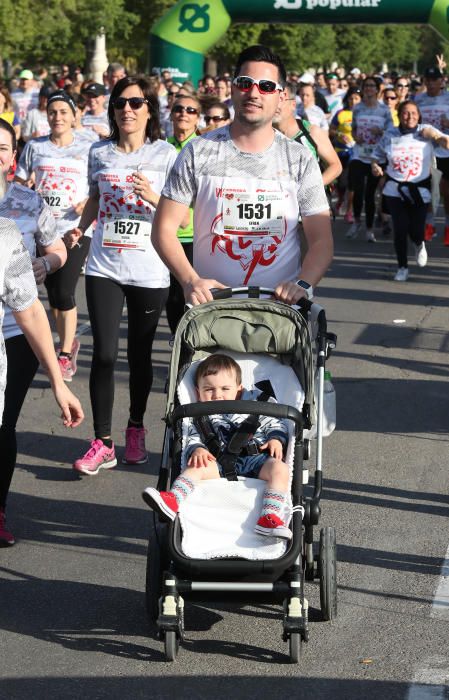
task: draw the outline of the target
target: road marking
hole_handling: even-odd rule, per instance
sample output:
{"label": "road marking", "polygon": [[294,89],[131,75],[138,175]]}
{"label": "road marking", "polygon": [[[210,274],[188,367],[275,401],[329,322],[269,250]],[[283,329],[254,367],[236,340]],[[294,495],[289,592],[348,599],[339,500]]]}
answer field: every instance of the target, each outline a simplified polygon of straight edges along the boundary
{"label": "road marking", "polygon": [[431,613],[431,617],[434,618],[449,620],[449,547],[448,547],[442,567],[441,577],[434,597]]}
{"label": "road marking", "polygon": [[84,334],[89,330],[91,326],[90,322],[87,322],[82,324],[77,327],[76,335],[79,336]]}
{"label": "road marking", "polygon": [[407,700],[444,700],[447,698],[446,691],[449,678],[448,659],[444,657],[433,657],[428,659],[423,668],[416,673],[407,695]]}

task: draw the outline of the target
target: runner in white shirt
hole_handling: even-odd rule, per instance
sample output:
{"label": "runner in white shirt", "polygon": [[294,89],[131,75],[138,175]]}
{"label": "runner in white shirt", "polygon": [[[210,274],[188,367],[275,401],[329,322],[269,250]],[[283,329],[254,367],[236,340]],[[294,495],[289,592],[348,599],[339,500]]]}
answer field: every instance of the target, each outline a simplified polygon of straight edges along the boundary
{"label": "runner in white shirt", "polygon": [[18,88],[11,93],[15,111],[18,117],[21,122],[25,119],[29,111],[37,107],[38,103],[39,90],[37,89],[32,71],[24,68],[19,75],[20,83]]}
{"label": "runner in white shirt", "polygon": [[[73,133],[75,106],[70,96],[62,91],[57,91],[48,98],[47,111],[51,132],[50,136],[32,140],[26,146],[20,158],[15,179],[25,185],[34,171],[36,190],[48,204],[56,220],[58,233],[62,237],[78,223],[88,196],[87,166],[90,143],[81,139]],[[90,239],[86,237],[73,249],[69,252],[66,265],[54,275],[46,279],[45,284],[61,343],[58,361],[64,381],[71,381],[77,369],[76,361],[80,346],[78,338],[76,338],[77,314],[75,291],[80,272],[89,250]]]}
{"label": "runner in white shirt", "polygon": [[431,125],[418,123],[421,116],[418,107],[414,101],[406,100],[398,107],[399,127],[390,129],[376,146],[372,155],[372,167],[374,176],[382,176],[384,172],[379,164],[387,162],[385,170],[386,182],[383,192],[386,198],[388,212],[392,215],[395,248],[398,262],[398,270],[394,279],[398,281],[406,281],[408,277],[407,242],[409,236],[416,246],[416,260],[419,267],[425,266],[427,262],[427,253],[424,241],[424,233],[427,208],[431,200],[431,168],[434,155],[434,146],[449,148],[449,137]]}
{"label": "runner in white shirt", "polygon": [[344,90],[340,89],[338,76],[334,73],[328,73],[326,76],[326,82],[327,88],[323,93],[329,108],[329,113],[328,118],[330,122],[335,115],[343,106],[343,99],[345,92]]}
{"label": "runner in white shirt", "polygon": [[125,77],[118,82],[112,91],[108,109],[112,138],[93,145],[89,156],[90,195],[78,227],[72,231],[70,245],[76,245],[93,219],[98,218],[86,271],[86,294],[93,337],[93,354],[90,385],[95,437],[85,455],[74,463],[74,469],[81,473],[96,474],[101,469],[114,467],[117,462],[111,435],[114,391],[114,373],[124,301],[126,300],[128,316],[128,352],[130,400],[130,416],[126,435],[125,464],[139,464],[147,461],[143,421],[153,377],[151,351],[159,317],[165,305],[169,284],[169,273],[152,246],[151,231],[155,208],[167,176],[176,157],[174,147],[159,139],[160,131],[158,100],[145,79]]}
{"label": "runner in white shirt", "polygon": [[378,101],[379,84],[373,76],[367,76],[362,83],[362,102],[355,106],[353,113],[352,132],[355,142],[352,158],[349,164],[349,177],[354,189],[353,209],[354,213],[354,222],[346,233],[346,237],[353,239],[357,237],[361,229],[361,215],[364,204],[365,207],[366,231],[366,241],[371,242],[377,242],[373,230],[375,210],[375,193],[380,178],[375,176],[371,170],[371,158],[375,147],[387,129],[393,126],[391,112],[386,105]]}
{"label": "runner in white shirt", "polygon": [[312,124],[319,127],[325,131],[329,131],[329,123],[322,109],[315,104],[315,92],[313,86],[305,84],[300,86],[298,93],[301,100],[301,102],[298,106],[297,111],[297,115],[308,120]]}
{"label": "runner in white shirt", "polygon": [[[0,546],[14,544],[14,537],[4,527],[4,513],[8,494],[15,467],[17,454],[16,427],[20,412],[28,390],[39,364],[31,346],[16,320],[14,313],[25,308],[36,299],[36,283],[40,284],[48,273],[56,271],[66,260],[66,248],[57,234],[55,221],[48,207],[37,193],[16,183],[7,184],[6,175],[14,161],[16,150],[16,136],[12,126],[0,118],[0,218],[1,224],[0,247],[0,328],[0,407]],[[16,270],[17,278],[12,286],[13,277],[4,260],[9,255],[7,242],[11,231],[17,232],[18,241],[14,244],[19,251]],[[2,305],[5,295],[8,301],[4,316]],[[48,329],[51,350],[54,354],[50,333]]]}
{"label": "runner in white shirt", "polygon": [[[256,285],[276,288],[276,297],[287,303],[294,303],[301,298],[312,296],[314,287],[325,273],[332,258],[332,238],[328,205],[319,169],[315,159],[308,149],[273,130],[272,120],[281,100],[285,99],[283,88],[287,76],[282,61],[267,48],[256,46],[245,50],[239,57],[232,90],[235,118],[232,124],[192,140],[180,153],[163,191],[153,229],[153,240],[155,247],[183,287],[186,300],[196,305],[212,299],[211,288],[227,286]],[[193,267],[189,263],[176,234],[189,206],[194,206],[194,235]],[[301,215],[308,248],[301,268],[298,221]]]}
{"label": "runner in white shirt", "polygon": [[109,130],[108,111],[105,109],[106,93],[104,86],[98,83],[92,83],[86,87],[81,94],[85,97],[87,104],[87,109],[84,113],[81,121],[83,127],[92,129],[99,137],[104,138],[109,135]]}
{"label": "runner in white shirt", "polygon": [[53,91],[53,89],[46,87],[42,87],[39,93],[39,100],[37,108],[31,109],[22,123],[21,128],[21,138],[26,142],[32,138],[36,138],[50,134],[50,128],[47,116],[47,104],[48,98]]}
{"label": "runner in white shirt", "polygon": [[[415,100],[422,115],[423,122],[431,125],[449,135],[449,92],[442,92],[444,84],[443,76],[439,68],[435,67],[426,68],[424,75],[426,88],[426,92],[417,94]],[[449,149],[440,146],[435,149],[437,166],[442,174],[440,188],[443,199],[445,214],[444,245],[449,247]],[[429,208],[425,235],[425,240],[431,241],[436,231],[431,208]]]}

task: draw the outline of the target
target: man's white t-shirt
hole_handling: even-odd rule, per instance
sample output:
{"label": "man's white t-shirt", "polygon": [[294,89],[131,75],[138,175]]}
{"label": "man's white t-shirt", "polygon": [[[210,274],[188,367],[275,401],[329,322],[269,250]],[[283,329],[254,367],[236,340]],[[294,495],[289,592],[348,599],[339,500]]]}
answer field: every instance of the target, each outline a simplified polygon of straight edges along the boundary
{"label": "man's white t-shirt", "polygon": [[299,218],[330,211],[318,165],[308,148],[288,139],[278,132],[273,132],[273,142],[265,151],[257,153],[244,153],[236,147],[230,135],[229,127],[225,126],[191,141],[179,154],[162,193],[167,198],[194,208],[193,267],[202,278],[211,278],[232,287],[250,285],[274,287],[282,281],[298,279],[300,268],[300,243],[298,227]]}
{"label": "man's white t-shirt", "polygon": [[[424,93],[415,96],[415,102],[420,110],[423,123],[430,125],[441,131],[445,134],[449,134],[449,128],[442,128],[441,119],[444,118],[449,119],[449,93],[443,93],[433,97]],[[449,158],[449,150],[437,145],[435,149],[435,156],[439,158]]]}

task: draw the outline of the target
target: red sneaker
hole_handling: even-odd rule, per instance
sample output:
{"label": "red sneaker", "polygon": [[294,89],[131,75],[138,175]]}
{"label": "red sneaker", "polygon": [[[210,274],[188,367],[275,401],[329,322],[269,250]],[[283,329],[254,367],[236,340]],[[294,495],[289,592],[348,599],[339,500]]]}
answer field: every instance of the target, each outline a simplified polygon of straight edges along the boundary
{"label": "red sneaker", "polygon": [[427,241],[431,241],[436,233],[436,230],[434,225],[429,223],[425,225],[425,229],[424,240]]}
{"label": "red sneaker", "polygon": [[444,246],[449,246],[449,226],[447,225],[446,224],[444,231],[444,241],[443,239]]}
{"label": "red sneaker", "polygon": [[58,362],[63,380],[66,382],[71,382],[73,375],[73,370],[71,361],[69,357],[65,356],[58,356]]}
{"label": "red sneaker", "polygon": [[159,491],[156,489],[151,487],[147,487],[142,494],[143,499],[150,508],[155,511],[166,521],[175,519],[178,512],[179,508],[175,495],[171,492]]}
{"label": "red sneaker", "polygon": [[6,520],[5,511],[3,508],[0,508],[0,546],[5,547],[14,545],[15,541],[13,534],[6,529],[6,525],[5,520]]}
{"label": "red sneaker", "polygon": [[292,537],[292,532],[286,525],[284,521],[280,519],[275,513],[270,513],[260,517],[256,524],[255,531],[258,534],[265,536],[280,537],[278,538],[291,539]]}

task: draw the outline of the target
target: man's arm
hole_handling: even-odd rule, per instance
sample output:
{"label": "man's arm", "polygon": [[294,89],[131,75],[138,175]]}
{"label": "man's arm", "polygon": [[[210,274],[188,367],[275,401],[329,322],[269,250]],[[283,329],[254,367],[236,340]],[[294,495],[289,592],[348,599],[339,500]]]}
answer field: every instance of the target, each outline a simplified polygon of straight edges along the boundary
{"label": "man's arm", "polygon": [[322,159],[326,165],[326,169],[322,172],[323,184],[328,185],[340,175],[342,171],[342,165],[340,160],[326,132],[315,125],[311,125],[310,134],[315,141],[320,159]]}
{"label": "man's arm", "polygon": [[[332,260],[333,254],[333,241],[329,211],[302,218],[303,227],[308,249],[303,261],[300,275],[301,279],[315,287],[325,274]],[[306,298],[306,292],[294,282],[283,282],[275,289],[275,294],[278,299],[289,304],[295,304],[302,298]]]}
{"label": "man's arm", "polygon": [[223,284],[215,280],[200,278],[186,257],[184,249],[177,236],[177,232],[188,213],[188,206],[161,196],[156,212],[152,228],[152,242],[156,251],[183,288],[186,302],[196,305],[212,300],[211,288],[224,288]]}

